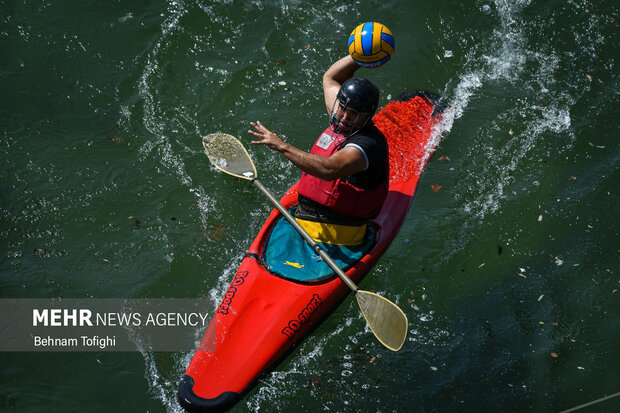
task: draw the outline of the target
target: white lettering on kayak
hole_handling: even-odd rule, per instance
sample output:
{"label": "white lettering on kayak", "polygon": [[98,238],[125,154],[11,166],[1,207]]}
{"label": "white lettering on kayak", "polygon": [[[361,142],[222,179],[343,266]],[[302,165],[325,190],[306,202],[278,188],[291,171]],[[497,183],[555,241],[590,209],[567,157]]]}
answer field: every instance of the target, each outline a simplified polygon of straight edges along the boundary
{"label": "white lettering on kayak", "polygon": [[287,326],[282,330],[282,334],[284,334],[290,339],[292,339],[296,333],[304,324],[309,323],[311,315],[316,311],[322,302],[321,298],[318,294],[314,294],[312,298],[306,307],[299,314],[297,319],[290,320]]}

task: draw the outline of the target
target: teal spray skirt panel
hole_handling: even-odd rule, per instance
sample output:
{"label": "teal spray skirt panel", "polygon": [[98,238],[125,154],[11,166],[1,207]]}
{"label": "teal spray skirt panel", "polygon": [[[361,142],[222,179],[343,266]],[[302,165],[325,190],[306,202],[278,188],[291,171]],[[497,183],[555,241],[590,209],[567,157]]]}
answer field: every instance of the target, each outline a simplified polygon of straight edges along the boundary
{"label": "teal spray skirt panel", "polygon": [[[294,228],[284,218],[280,218],[272,230],[264,250],[264,263],[269,270],[284,278],[308,283],[321,281],[332,276],[333,272],[329,266],[322,260]],[[318,243],[336,263],[343,270],[351,266],[361,259],[373,246],[376,236],[376,232],[370,223],[368,227],[364,240],[361,244],[352,246],[337,245],[325,243]],[[294,210],[290,211],[294,214]]]}

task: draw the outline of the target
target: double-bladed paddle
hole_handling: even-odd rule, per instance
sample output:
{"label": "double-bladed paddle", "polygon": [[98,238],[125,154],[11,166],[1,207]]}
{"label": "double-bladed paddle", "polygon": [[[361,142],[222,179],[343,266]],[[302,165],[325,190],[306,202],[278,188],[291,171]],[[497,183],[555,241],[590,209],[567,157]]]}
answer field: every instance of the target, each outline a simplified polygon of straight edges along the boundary
{"label": "double-bladed paddle", "polygon": [[296,221],[293,217],[258,179],[256,169],[248,153],[241,142],[231,135],[222,133],[215,133],[203,137],[203,145],[210,162],[219,169],[226,173],[239,178],[251,181],[270,201],[321,258],[355,294],[358,304],[369,327],[380,342],[390,350],[397,351],[402,347],[406,338],[408,327],[407,317],[400,308],[389,300],[377,294],[359,289],[333,260]]}

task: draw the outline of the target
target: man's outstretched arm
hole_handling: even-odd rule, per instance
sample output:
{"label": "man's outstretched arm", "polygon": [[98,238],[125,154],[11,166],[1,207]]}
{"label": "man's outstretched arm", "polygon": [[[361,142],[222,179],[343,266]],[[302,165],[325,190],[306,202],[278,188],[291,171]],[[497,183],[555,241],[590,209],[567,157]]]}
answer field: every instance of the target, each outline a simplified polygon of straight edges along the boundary
{"label": "man's outstretched arm", "polygon": [[335,153],[330,157],[311,154],[300,149],[283,141],[259,122],[251,122],[251,126],[255,129],[247,131],[260,140],[252,141],[253,144],[264,145],[270,149],[281,153],[298,168],[302,171],[321,179],[329,181],[351,175],[360,172],[366,168],[366,160],[361,151],[353,147],[347,147]]}

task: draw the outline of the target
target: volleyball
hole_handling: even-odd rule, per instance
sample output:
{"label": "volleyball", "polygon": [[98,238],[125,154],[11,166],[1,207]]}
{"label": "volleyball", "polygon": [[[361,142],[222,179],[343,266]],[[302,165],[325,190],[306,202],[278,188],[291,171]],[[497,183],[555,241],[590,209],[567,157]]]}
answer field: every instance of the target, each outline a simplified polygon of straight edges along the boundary
{"label": "volleyball", "polygon": [[366,22],[356,27],[351,33],[348,40],[348,47],[349,53],[352,57],[360,66],[368,68],[377,68],[387,63],[394,53],[395,41],[393,34],[385,25],[375,22]]}

